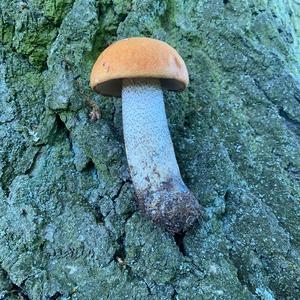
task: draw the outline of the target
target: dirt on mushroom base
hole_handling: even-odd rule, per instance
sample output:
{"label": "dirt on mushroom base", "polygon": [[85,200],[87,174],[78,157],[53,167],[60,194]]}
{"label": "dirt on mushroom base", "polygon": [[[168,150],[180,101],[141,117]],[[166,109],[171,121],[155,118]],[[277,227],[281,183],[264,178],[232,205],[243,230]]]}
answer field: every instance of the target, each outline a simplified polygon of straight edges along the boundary
{"label": "dirt on mushroom base", "polygon": [[193,195],[181,180],[175,180],[170,178],[166,181],[162,182],[160,187],[156,191],[142,190],[136,190],[138,208],[141,213],[172,234],[184,231],[191,227],[196,220],[200,218],[201,214],[201,207],[196,199]]}

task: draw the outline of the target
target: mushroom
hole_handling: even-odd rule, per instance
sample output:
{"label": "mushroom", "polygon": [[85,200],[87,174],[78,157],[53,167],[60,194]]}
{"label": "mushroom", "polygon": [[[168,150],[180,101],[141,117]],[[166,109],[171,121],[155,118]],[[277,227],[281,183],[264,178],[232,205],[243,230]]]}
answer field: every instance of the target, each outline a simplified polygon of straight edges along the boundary
{"label": "mushroom", "polygon": [[183,91],[189,82],[187,69],[183,60],[173,47],[164,42],[150,38],[138,37],[117,41],[104,50],[99,56],[92,69],[90,80],[90,85],[94,91],[106,96],[122,97],[122,105],[123,127],[126,152],[130,173],[137,197],[138,207],[141,212],[155,222],[173,234],[184,231],[193,224],[200,214],[200,205],[184,183],[181,177],[167,123],[162,90]]}

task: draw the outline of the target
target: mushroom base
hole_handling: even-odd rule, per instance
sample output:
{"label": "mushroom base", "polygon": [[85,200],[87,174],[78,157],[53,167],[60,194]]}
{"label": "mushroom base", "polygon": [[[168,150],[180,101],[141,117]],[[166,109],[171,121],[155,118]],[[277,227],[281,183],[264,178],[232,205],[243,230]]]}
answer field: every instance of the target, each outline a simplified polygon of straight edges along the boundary
{"label": "mushroom base", "polygon": [[148,191],[136,191],[138,207],[141,213],[169,232],[173,234],[187,230],[200,216],[201,208],[197,200],[185,185],[183,184],[180,190],[171,180],[168,182],[164,182],[159,190],[150,192]]}

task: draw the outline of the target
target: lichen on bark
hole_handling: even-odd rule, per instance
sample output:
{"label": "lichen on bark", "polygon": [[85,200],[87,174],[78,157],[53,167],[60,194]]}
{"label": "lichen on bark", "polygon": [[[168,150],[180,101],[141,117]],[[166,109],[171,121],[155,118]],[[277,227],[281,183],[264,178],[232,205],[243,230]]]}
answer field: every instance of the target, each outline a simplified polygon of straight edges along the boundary
{"label": "lichen on bark", "polygon": [[[0,298],[7,299],[256,299],[300,299],[300,177],[300,168],[299,3],[294,0],[227,0],[188,1],[170,0],[125,1],[107,0],[39,0],[17,1],[2,0],[0,4],[0,218]],[[179,95],[164,93],[167,115],[177,158],[184,180],[204,208],[204,219],[183,235],[171,236],[136,213],[135,198],[127,166],[122,133],[121,104],[120,99],[108,99],[92,93],[88,85],[89,73],[97,55],[113,41],[130,36],[146,36],[164,40],[177,49],[187,64],[191,82],[188,90]],[[99,106],[102,119],[92,122],[89,118],[90,108],[86,103],[91,100]]]}

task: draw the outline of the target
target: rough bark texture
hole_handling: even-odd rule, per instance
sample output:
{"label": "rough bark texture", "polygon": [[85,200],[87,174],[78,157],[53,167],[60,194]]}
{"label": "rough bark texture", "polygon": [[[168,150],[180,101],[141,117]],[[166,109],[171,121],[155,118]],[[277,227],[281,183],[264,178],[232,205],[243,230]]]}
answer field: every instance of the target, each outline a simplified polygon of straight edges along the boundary
{"label": "rough bark texture", "polygon": [[[0,299],[300,299],[300,91],[299,78],[300,4],[295,0],[160,0],[33,0],[23,1],[1,0],[0,37],[1,41],[0,58],[0,263]],[[169,124],[179,165],[185,181],[205,210],[203,220],[184,235],[171,236],[136,213],[123,143],[120,100],[104,98],[93,93],[88,86],[89,72],[99,52],[112,42],[121,38],[142,35],[164,40],[177,49],[185,60],[190,73],[191,84],[187,91],[179,95],[166,93],[165,98]],[[102,119],[92,122],[88,114],[99,105]]]}

